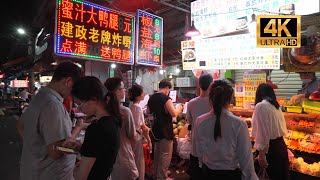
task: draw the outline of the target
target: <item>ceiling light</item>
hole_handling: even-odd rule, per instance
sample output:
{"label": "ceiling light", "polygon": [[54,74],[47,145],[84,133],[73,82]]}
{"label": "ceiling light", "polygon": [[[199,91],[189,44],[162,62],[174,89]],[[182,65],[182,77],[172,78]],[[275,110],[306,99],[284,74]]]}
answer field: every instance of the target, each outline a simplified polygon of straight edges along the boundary
{"label": "ceiling light", "polygon": [[23,35],[24,33],[25,35],[25,30],[21,28],[18,28],[17,30],[19,34]]}
{"label": "ceiling light", "polygon": [[199,36],[200,35],[200,31],[196,29],[195,25],[194,27],[194,23],[192,20],[191,26],[188,31],[185,35],[186,37],[190,37]]}
{"label": "ceiling light", "polygon": [[112,63],[111,66],[112,69],[115,69],[116,68],[116,64],[114,63]]}
{"label": "ceiling light", "polygon": [[178,74],[179,74],[181,70],[178,68],[174,70],[176,71],[175,72]]}
{"label": "ceiling light", "polygon": [[56,62],[52,62],[51,65],[55,66],[59,64],[55,61]]}

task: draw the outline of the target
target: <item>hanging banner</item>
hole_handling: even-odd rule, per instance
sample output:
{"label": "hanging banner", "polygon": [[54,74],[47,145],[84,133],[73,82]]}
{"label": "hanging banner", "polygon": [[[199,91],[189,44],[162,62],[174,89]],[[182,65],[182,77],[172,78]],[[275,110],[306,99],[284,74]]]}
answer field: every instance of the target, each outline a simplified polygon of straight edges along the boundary
{"label": "hanging banner", "polygon": [[135,22],[134,17],[114,10],[85,1],[73,0],[58,0],[57,4],[55,36],[55,53],[60,56],[73,57],[93,60],[110,61],[119,63],[132,64],[134,63],[134,36]]}
{"label": "hanging banner", "polygon": [[259,73],[255,72],[245,72],[243,78],[243,80],[245,88],[244,92],[245,96],[243,102],[243,107],[248,109],[251,108],[251,103],[252,105],[255,101],[255,97],[256,91],[259,85],[263,83],[266,83],[266,73],[264,72]]}
{"label": "hanging banner", "polygon": [[182,60],[183,70],[193,70],[197,68],[196,56],[195,47],[195,42],[194,40],[190,40],[188,41],[183,41],[181,42]]}
{"label": "hanging banner", "polygon": [[12,80],[11,83],[10,83],[13,88],[27,88],[28,86],[28,81],[26,80]]}
{"label": "hanging banner", "polygon": [[137,31],[136,60],[137,64],[147,65],[154,66],[162,66],[163,48],[163,19],[160,17],[144,11],[140,10],[138,10],[137,15]]}
{"label": "hanging banner", "polygon": [[252,34],[241,34],[243,35],[228,36],[216,38],[201,39],[196,42],[196,46],[195,50],[196,52],[197,69],[230,69],[228,70],[237,69],[280,69],[280,48],[256,48],[256,36]]}
{"label": "hanging banner", "polygon": [[310,14],[314,13],[319,12],[319,0],[308,0],[307,4],[305,0],[198,0],[191,3],[191,17],[194,22],[195,27],[200,31],[203,37],[209,37],[221,35],[238,31],[246,29],[253,19],[252,18],[252,14],[258,15],[263,14],[273,15],[280,13],[302,15]]}

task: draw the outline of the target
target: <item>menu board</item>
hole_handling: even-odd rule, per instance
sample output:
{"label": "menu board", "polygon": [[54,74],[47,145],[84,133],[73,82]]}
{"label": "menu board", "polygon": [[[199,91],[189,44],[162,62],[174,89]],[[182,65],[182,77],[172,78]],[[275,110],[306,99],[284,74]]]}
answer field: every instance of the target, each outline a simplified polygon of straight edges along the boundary
{"label": "menu board", "polygon": [[255,97],[256,91],[259,85],[266,82],[266,75],[264,72],[260,73],[250,72],[245,72],[243,78],[245,89],[244,106],[245,108],[249,108],[250,107],[250,103],[254,103],[255,101]]}
{"label": "menu board", "polygon": [[90,3],[85,1],[71,0],[58,0],[56,18],[55,53],[61,56],[74,57],[94,60],[109,61],[128,64],[134,64],[134,38],[135,20],[133,16],[118,12],[105,7]]}
{"label": "menu board", "polygon": [[18,88],[24,88],[28,87],[28,81],[26,80],[12,80],[11,85],[13,86],[11,87]]}
{"label": "menu board", "polygon": [[197,69],[230,69],[228,70],[237,69],[280,69],[280,48],[256,48],[256,39],[255,35],[249,34],[241,34],[243,35],[228,36],[216,38],[200,39],[196,42],[196,52]]}
{"label": "menu board", "polygon": [[161,66],[162,64],[163,48],[163,19],[160,17],[144,11],[138,10],[137,15],[138,19],[137,20],[137,31],[136,60],[137,64],[140,64],[154,66]]}
{"label": "menu board", "polygon": [[190,40],[188,41],[183,41],[181,42],[182,60],[183,70],[193,70],[197,68],[196,56],[195,47],[195,42],[194,40]]}
{"label": "menu board", "polygon": [[[191,2],[191,17],[194,22],[195,27],[200,31],[203,37],[210,37],[224,34],[234,32],[241,30],[246,29],[248,25],[252,20],[251,14],[259,15],[262,14],[277,14],[280,12],[287,14],[291,14],[304,15],[319,12],[319,0],[308,0],[307,4],[305,0],[199,0]],[[290,6],[295,8],[291,9],[288,9]]]}

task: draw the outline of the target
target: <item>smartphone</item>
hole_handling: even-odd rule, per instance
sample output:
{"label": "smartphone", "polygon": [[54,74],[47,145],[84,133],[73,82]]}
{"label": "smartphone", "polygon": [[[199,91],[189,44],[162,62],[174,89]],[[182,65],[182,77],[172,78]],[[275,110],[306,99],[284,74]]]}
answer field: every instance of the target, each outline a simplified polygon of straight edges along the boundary
{"label": "smartphone", "polygon": [[73,154],[77,154],[77,152],[75,150],[68,148],[60,146],[54,146],[54,149],[57,150],[64,152]]}

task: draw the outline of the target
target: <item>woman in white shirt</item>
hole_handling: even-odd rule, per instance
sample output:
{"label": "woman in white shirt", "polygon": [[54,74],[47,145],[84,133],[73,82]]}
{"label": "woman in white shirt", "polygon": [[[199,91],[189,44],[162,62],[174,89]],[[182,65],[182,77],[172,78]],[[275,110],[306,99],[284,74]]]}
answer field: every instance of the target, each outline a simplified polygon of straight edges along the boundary
{"label": "woman in white shirt", "polygon": [[145,124],[143,111],[139,104],[142,100],[144,100],[145,95],[143,89],[143,87],[139,85],[133,85],[129,90],[129,95],[130,101],[134,102],[133,103],[130,108],[131,111],[133,116],[136,132],[137,132],[135,137],[136,143],[134,149],[135,156],[135,160],[139,173],[139,180],[144,180],[145,174],[145,163],[143,150],[144,138],[142,137],[145,137],[148,143],[149,149],[150,150],[152,150],[152,146],[151,141],[149,135],[149,129]]}
{"label": "woman in white shirt", "polygon": [[262,168],[267,168],[268,175],[271,179],[280,180],[284,180],[288,179],[289,173],[289,163],[287,149],[286,145],[282,137],[287,133],[286,123],[282,112],[279,104],[276,99],[276,96],[273,89],[270,85],[266,84],[260,84],[258,87],[256,92],[255,109],[252,120],[253,122],[252,134],[255,139],[254,149],[255,147],[259,152],[258,158],[259,164]]}
{"label": "woman in white shirt", "polygon": [[240,180],[240,179],[247,180],[259,180],[254,170],[252,152],[252,147],[246,122],[240,118],[233,115],[228,109],[228,107],[232,99],[233,93],[233,89],[227,82],[220,80],[213,82],[210,88],[209,98],[213,108],[210,112],[199,117],[195,122],[194,133],[193,133],[195,140],[196,154],[199,158],[199,162],[203,172],[203,179],[217,179]]}

